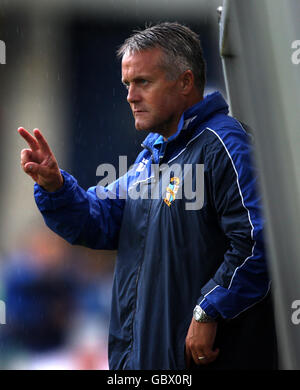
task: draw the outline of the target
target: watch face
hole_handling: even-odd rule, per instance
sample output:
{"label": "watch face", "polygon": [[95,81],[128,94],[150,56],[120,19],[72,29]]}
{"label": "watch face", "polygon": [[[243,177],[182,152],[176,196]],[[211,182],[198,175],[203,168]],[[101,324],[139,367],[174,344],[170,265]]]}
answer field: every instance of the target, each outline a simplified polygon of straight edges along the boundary
{"label": "watch face", "polygon": [[194,310],[194,317],[196,321],[199,321],[201,319],[201,315],[203,311],[201,307],[198,305],[197,305]]}
{"label": "watch face", "polygon": [[194,309],[193,314],[194,319],[198,322],[204,323],[211,322],[215,322],[216,320],[215,318],[211,317],[208,315],[206,313],[199,305],[196,305]]}

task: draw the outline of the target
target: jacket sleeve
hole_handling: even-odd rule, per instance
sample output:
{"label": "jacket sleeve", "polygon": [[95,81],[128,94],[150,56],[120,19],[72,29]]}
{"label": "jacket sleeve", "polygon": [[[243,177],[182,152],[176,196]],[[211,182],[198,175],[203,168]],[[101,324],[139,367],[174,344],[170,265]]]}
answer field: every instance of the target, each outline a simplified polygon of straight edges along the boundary
{"label": "jacket sleeve", "polygon": [[[51,193],[46,191],[36,183],[34,186],[34,194],[36,203],[48,227],[56,233],[72,244],[82,245],[96,249],[116,249],[118,241],[119,232],[122,219],[125,200],[107,193],[110,191],[105,187],[91,187],[86,191],[79,186],[75,178],[66,172],[61,170],[64,180],[64,184],[62,188],[55,192]],[[99,197],[99,190],[103,196]],[[106,191],[108,196],[103,195]]]}
{"label": "jacket sleeve", "polygon": [[208,160],[208,169],[209,183],[212,202],[218,216],[220,226],[226,237],[228,244],[223,260],[213,277],[203,286],[198,302],[207,314],[215,318],[220,315],[224,318],[234,318],[264,298],[270,289],[270,283],[266,261],[263,237],[263,219],[259,196],[257,190],[257,181],[251,159],[251,152],[246,133],[242,131],[231,131],[227,129],[223,129],[217,132],[211,130],[215,136],[215,147]]}

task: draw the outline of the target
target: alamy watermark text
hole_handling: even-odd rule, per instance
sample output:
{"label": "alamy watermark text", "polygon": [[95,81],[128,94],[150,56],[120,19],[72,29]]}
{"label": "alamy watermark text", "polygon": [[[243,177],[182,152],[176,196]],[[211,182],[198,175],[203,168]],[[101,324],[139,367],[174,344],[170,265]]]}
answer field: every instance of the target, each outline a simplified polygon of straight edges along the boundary
{"label": "alamy watermark text", "polygon": [[6,64],[6,46],[4,41],[0,40],[0,64]]}
{"label": "alamy watermark text", "polygon": [[127,169],[127,156],[119,156],[119,168],[118,172],[112,164],[103,164],[99,165],[96,171],[96,177],[103,177],[98,183],[96,190],[97,195],[99,199],[130,199],[134,200],[143,199],[161,199],[169,207],[173,206],[175,200],[183,199],[185,204],[185,210],[199,210],[203,207],[204,201],[204,164],[174,164],[170,165],[166,164],[150,164],[149,160],[144,159],[140,162]]}
{"label": "alamy watermark text", "polygon": [[2,325],[6,324],[6,306],[4,301],[0,300],[0,325]]}
{"label": "alamy watermark text", "polygon": [[294,65],[299,65],[300,63],[300,40],[296,40],[292,42],[291,47],[294,50],[291,56],[291,60]]}

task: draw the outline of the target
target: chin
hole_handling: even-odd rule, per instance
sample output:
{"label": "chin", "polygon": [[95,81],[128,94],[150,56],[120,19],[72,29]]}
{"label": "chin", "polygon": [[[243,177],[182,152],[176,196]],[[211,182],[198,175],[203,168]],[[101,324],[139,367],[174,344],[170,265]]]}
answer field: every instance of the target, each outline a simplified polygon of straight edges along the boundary
{"label": "chin", "polygon": [[147,125],[147,124],[140,123],[136,122],[135,125],[136,130],[141,131],[146,131],[150,132],[152,131],[152,127]]}

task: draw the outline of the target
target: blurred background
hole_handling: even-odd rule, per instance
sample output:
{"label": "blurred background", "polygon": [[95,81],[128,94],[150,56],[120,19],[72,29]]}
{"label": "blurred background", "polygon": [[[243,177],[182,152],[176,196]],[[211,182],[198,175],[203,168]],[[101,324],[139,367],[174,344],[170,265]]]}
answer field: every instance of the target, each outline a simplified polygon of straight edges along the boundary
{"label": "blurred background", "polygon": [[226,97],[219,48],[219,30],[217,8],[222,4],[222,0],[54,0],[0,0],[0,39],[6,46],[6,63],[0,65],[0,256],[0,298],[6,305],[6,325],[0,325],[0,369],[107,369],[107,344],[112,276],[116,253],[107,251],[93,251],[67,244],[44,227],[42,219],[35,205],[33,195],[33,182],[20,170],[20,149],[27,147],[16,131],[21,125],[31,132],[36,127],[43,132],[54,152],[61,167],[76,177],[84,189],[97,184],[96,170],[99,164],[110,163],[118,167],[118,156],[128,156],[128,165],[133,163],[145,135],[136,131],[126,99],[126,92],[121,83],[121,70],[115,52],[134,29],[144,28],[146,24],[162,21],[176,21],[186,24],[200,35],[207,64],[207,93],[218,89]]}

